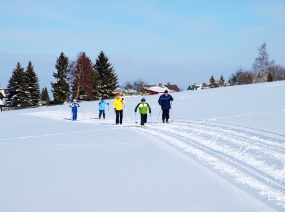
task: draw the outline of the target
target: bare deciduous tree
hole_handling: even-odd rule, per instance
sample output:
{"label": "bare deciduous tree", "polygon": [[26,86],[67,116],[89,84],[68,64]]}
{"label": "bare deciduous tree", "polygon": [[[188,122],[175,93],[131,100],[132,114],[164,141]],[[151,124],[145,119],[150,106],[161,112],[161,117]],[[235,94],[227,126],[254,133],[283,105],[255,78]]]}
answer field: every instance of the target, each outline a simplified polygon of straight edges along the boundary
{"label": "bare deciduous tree", "polygon": [[144,85],[148,84],[142,79],[138,78],[135,82],[134,80],[133,86],[134,90],[137,90],[135,91],[140,92],[140,89],[144,87]]}
{"label": "bare deciduous tree", "polygon": [[87,57],[85,53],[83,51],[78,57],[77,61],[71,63],[70,70],[72,77],[72,82],[74,94],[74,98],[79,99],[79,96],[82,95],[89,99],[93,98],[93,77],[92,79],[93,73],[93,69],[91,60]]}
{"label": "bare deciduous tree", "polygon": [[123,90],[124,89],[128,91],[132,90],[133,88],[134,90],[134,86],[132,82],[128,81],[126,81],[123,86]]}
{"label": "bare deciduous tree", "polygon": [[268,76],[270,75],[272,77],[272,81],[274,81],[285,80],[285,68],[283,66],[277,65],[272,65],[274,66],[270,66],[268,70]]}
{"label": "bare deciduous tree", "polygon": [[266,44],[267,43],[263,43],[259,49],[258,47],[258,50],[259,56],[256,58],[252,68],[253,68],[254,73],[256,74],[254,79],[254,83],[266,82],[267,80],[268,70],[270,66],[274,65],[274,60],[270,61],[269,60],[269,54],[267,53]]}

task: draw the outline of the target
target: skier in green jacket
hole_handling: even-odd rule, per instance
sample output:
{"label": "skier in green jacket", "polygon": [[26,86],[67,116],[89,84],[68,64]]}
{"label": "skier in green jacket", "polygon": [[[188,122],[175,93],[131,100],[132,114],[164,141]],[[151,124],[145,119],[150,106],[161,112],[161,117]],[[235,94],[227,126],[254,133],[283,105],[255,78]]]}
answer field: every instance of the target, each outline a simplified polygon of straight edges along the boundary
{"label": "skier in green jacket", "polygon": [[148,109],[150,114],[151,114],[151,108],[148,103],[147,104],[145,98],[142,98],[141,100],[141,104],[140,102],[136,107],[134,111],[135,111],[136,113],[138,108],[141,115],[141,126],[144,127],[145,127],[145,125],[147,122],[147,115]]}

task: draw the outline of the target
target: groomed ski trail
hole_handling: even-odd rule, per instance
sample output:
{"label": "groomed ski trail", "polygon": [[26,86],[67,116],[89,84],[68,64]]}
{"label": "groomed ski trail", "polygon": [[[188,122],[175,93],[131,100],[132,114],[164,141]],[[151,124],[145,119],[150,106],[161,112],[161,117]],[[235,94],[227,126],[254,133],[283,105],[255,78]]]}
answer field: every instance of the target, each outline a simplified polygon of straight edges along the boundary
{"label": "groomed ski trail", "polygon": [[194,155],[199,159],[206,162],[215,168],[234,177],[235,181],[246,185],[258,191],[261,195],[266,197],[270,200],[274,200],[281,207],[285,208],[285,136],[281,135],[277,136],[273,133],[266,132],[266,136],[262,135],[260,131],[253,132],[250,130],[233,129],[232,126],[224,124],[217,124],[213,122],[199,121],[188,121],[178,120],[171,124],[151,123],[147,125],[147,130],[141,129],[144,133],[148,133],[168,143],[172,146],[181,150],[188,154]]}
{"label": "groomed ski trail", "polygon": [[[260,195],[274,201],[278,205],[285,208],[285,135],[282,135],[256,129],[248,128],[241,126],[208,120],[199,121],[181,120],[176,120],[168,124],[156,123],[151,120],[147,123],[146,129],[135,123],[135,120],[130,120],[127,116],[122,127],[125,129],[135,130],[138,132],[146,133],[155,137],[169,144],[173,147],[180,150],[188,155],[193,155],[201,161],[206,163],[216,169],[233,177],[236,182],[243,184],[258,191]],[[54,119],[61,121],[71,121],[69,112],[48,110],[40,112],[24,113],[24,115],[29,115]],[[84,113],[84,117],[79,114],[78,123],[82,123],[99,125],[114,126],[114,117],[110,116],[104,120],[100,120],[90,113]]]}

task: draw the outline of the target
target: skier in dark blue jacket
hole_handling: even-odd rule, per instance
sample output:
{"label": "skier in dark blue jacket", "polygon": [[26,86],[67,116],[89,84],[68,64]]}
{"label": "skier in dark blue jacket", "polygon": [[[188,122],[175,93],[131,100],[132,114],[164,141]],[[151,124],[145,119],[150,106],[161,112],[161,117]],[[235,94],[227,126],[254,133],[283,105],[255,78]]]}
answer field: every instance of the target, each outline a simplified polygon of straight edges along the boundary
{"label": "skier in dark blue jacket", "polygon": [[168,95],[168,90],[165,90],[164,94],[160,96],[158,102],[161,107],[162,111],[162,121],[164,124],[166,120],[166,123],[170,123],[168,122],[169,118],[169,111],[171,108],[171,101],[173,101],[174,100],[172,96],[169,93]]}
{"label": "skier in dark blue jacket", "polygon": [[77,111],[79,106],[80,108],[80,106],[76,99],[75,98],[73,102],[70,106],[72,109],[72,120],[75,121],[77,120]]}

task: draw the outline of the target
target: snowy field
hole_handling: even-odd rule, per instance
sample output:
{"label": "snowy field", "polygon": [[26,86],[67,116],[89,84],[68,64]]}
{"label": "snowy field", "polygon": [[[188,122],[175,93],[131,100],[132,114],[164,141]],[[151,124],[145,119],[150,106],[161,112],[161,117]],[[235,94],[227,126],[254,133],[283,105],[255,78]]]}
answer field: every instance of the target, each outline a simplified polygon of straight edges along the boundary
{"label": "snowy field", "polygon": [[285,81],[260,84],[175,93],[170,116],[171,123],[162,125],[160,108],[157,102],[159,96],[147,96],[146,99],[152,108],[152,116],[148,118],[147,130],[139,127],[139,114],[135,114],[134,109],[142,97],[133,97],[125,98],[126,102],[123,127],[114,125],[115,119],[112,107],[106,110],[106,120],[98,120],[98,102],[80,102],[81,108],[77,122],[71,121],[71,112],[68,104],[63,105],[5,112],[0,113],[1,126],[0,145],[0,211],[6,212],[23,211],[165,211],[285,211]]}

